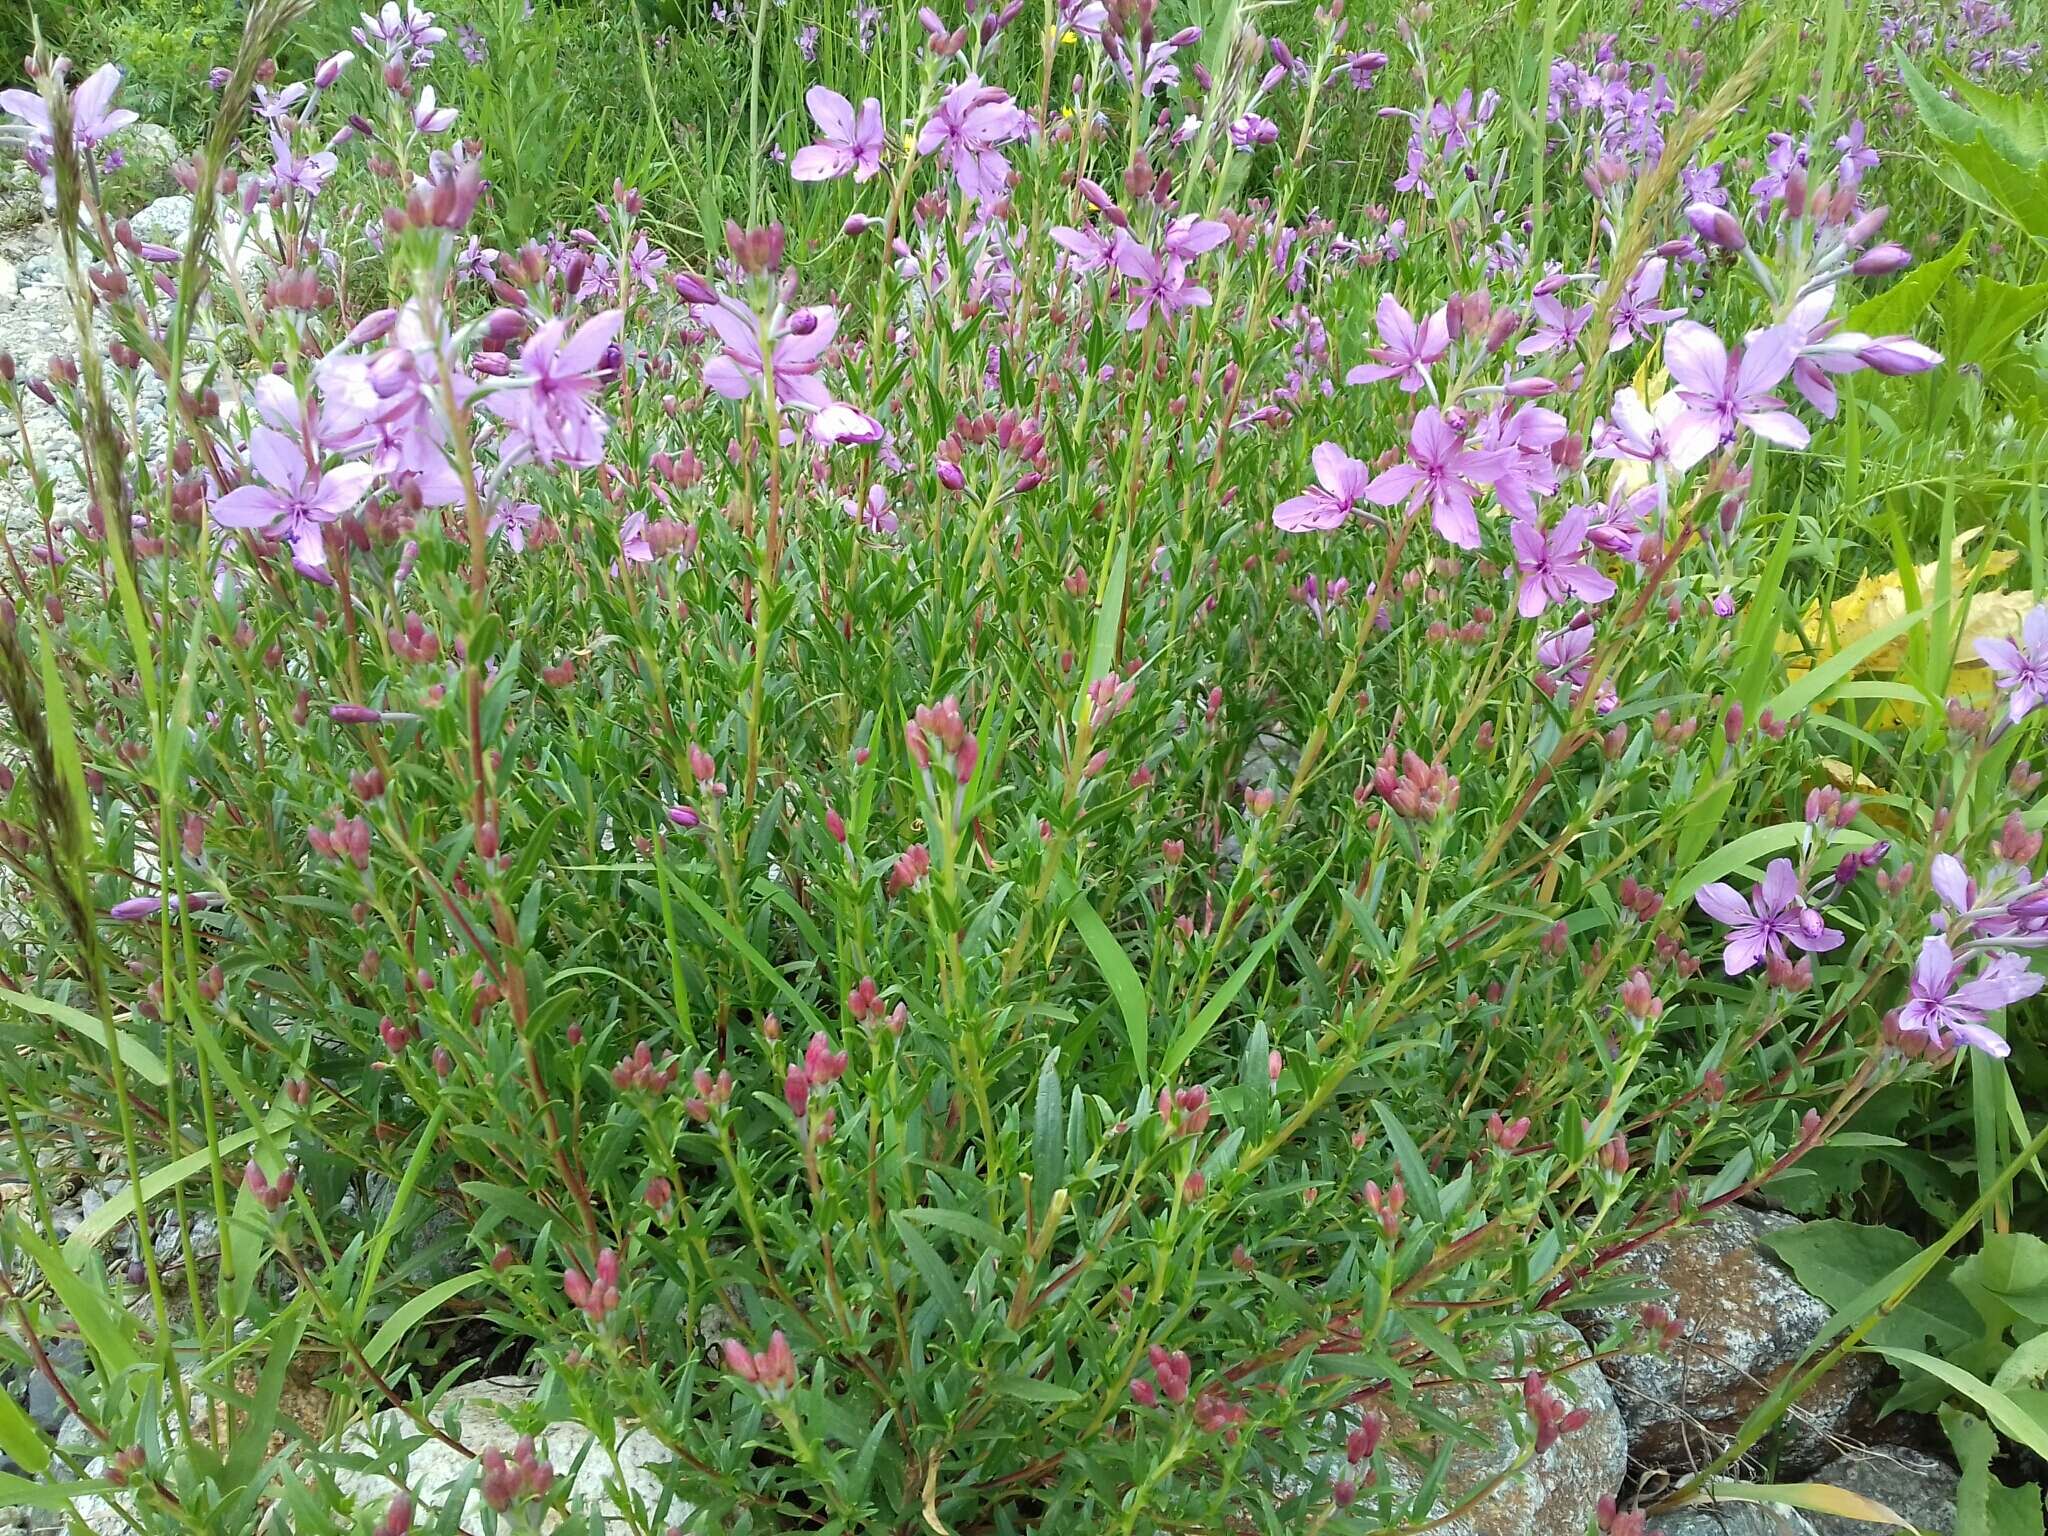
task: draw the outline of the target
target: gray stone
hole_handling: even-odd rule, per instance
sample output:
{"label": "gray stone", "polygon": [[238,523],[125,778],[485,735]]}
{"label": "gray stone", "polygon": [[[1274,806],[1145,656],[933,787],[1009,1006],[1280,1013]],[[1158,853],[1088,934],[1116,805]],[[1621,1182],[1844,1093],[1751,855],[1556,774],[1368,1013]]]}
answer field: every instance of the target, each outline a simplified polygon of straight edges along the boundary
{"label": "gray stone", "polygon": [[[1620,1355],[1605,1362],[1629,1433],[1630,1458],[1638,1465],[1686,1475],[1713,1457],[1803,1355],[1831,1314],[1828,1307],[1803,1289],[1761,1242],[1765,1235],[1799,1223],[1792,1217],[1736,1207],[1715,1221],[1674,1231],[1629,1253],[1614,1268],[1667,1290],[1683,1329],[1676,1343],[1663,1353]],[[1832,1370],[1788,1412],[1768,1443],[1781,1481],[1803,1476],[1835,1454],[1879,1368],[1875,1359],[1857,1354]],[[1633,1323],[1623,1309],[1607,1309],[1578,1321],[1597,1342]]]}
{"label": "gray stone", "polygon": [[129,221],[132,233],[142,242],[182,248],[192,218],[193,198],[182,194],[159,196],[132,215]]}
{"label": "gray stone", "polygon": [[[1477,1439],[1456,1446],[1440,1493],[1426,1518],[1444,1522],[1431,1528],[1440,1536],[1580,1536],[1593,1525],[1601,1498],[1615,1495],[1626,1471],[1627,1445],[1618,1406],[1581,1333],[1560,1319],[1538,1319],[1494,1362],[1501,1377],[1538,1367],[1572,1406],[1587,1409],[1591,1417],[1455,1519],[1443,1517],[1523,1455],[1526,1418],[1518,1385],[1455,1386],[1430,1395],[1429,1407],[1475,1432]],[[1442,1445],[1430,1431],[1396,1417],[1391,1419],[1375,1462],[1391,1487],[1411,1497],[1422,1485]],[[1311,1474],[1324,1481],[1344,1475],[1342,1443],[1353,1423],[1340,1418],[1330,1424],[1335,1449],[1311,1463]]]}
{"label": "gray stone", "polygon": [[[1726,1501],[1717,1503],[1692,1505],[1673,1513],[1650,1517],[1650,1529],[1664,1536],[1816,1536],[1812,1522],[1802,1513],[1782,1506]],[[1864,1527],[1864,1536],[1870,1536],[1872,1528]]]}
{"label": "gray stone", "polygon": [[[1951,1536],[1956,1522],[1959,1475],[1952,1467],[1935,1457],[1909,1448],[1873,1447],[1850,1452],[1817,1471],[1810,1480],[1854,1491],[1887,1507],[1917,1530]],[[1814,1515],[1809,1517],[1818,1536],[1872,1536],[1884,1528],[1838,1516]]]}

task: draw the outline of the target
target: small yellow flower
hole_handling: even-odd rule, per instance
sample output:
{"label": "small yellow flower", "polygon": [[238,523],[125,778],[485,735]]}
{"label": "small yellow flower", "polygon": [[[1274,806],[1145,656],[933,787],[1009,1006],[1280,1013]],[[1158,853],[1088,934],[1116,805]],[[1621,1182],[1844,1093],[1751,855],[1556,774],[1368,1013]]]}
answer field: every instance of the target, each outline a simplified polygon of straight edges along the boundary
{"label": "small yellow flower", "polygon": [[1063,118],[1070,119],[1073,117],[1073,109],[1071,105],[1066,105],[1061,107],[1061,114]]}
{"label": "small yellow flower", "polygon": [[1078,33],[1071,29],[1067,29],[1061,35],[1060,42],[1064,45],[1072,45],[1079,41]]}
{"label": "small yellow flower", "polygon": [[903,149],[906,154],[914,155],[916,151],[917,135],[914,131],[906,131],[903,137]]}

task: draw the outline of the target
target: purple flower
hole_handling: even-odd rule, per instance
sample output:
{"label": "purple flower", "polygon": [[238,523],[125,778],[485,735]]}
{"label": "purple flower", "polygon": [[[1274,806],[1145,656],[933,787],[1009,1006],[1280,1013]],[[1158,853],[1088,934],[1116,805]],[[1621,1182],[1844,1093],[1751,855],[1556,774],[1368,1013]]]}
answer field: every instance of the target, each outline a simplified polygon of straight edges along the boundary
{"label": "purple flower", "polygon": [[1489,483],[1500,467],[1498,455],[1471,450],[1435,406],[1430,406],[1417,414],[1411,433],[1408,462],[1398,464],[1378,475],[1365,490],[1366,499],[1387,507],[1406,500],[1411,507],[1426,499],[1430,503],[1435,530],[1451,544],[1468,550],[1480,548],[1481,536],[1474,503],[1479,487]]}
{"label": "purple flower", "polygon": [[1062,249],[1068,270],[1078,276],[1102,271],[1111,266],[1115,248],[1115,240],[1091,225],[1082,227],[1052,226],[1048,232],[1052,241]]}
{"label": "purple flower", "polygon": [[1790,372],[1795,360],[1795,340],[1785,328],[1777,327],[1752,334],[1734,360],[1713,330],[1683,319],[1672,324],[1665,333],[1664,356],[1668,372],[1687,409],[1685,420],[1689,427],[1711,426],[1718,445],[1734,442],[1738,424],[1773,442],[1795,449],[1805,449],[1811,437],[1806,427],[1784,409],[1783,401],[1767,392]]}
{"label": "purple flower", "polygon": [[[699,312],[723,345],[723,351],[703,368],[704,382],[724,399],[746,399],[762,380],[772,378],[773,395],[780,406],[818,412],[833,402],[823,383],[816,377],[825,352],[836,335],[839,321],[837,311],[828,306],[811,306],[784,315],[780,310],[766,326],[752,309],[736,299],[722,298],[717,304],[703,306]],[[763,354],[764,330],[768,355]]]}
{"label": "purple flower", "polygon": [[1160,252],[1166,258],[1188,263],[1221,246],[1229,237],[1229,226],[1220,220],[1206,219],[1193,215],[1181,215],[1168,224],[1160,242]]}
{"label": "purple flower", "polygon": [[[112,99],[123,79],[121,68],[108,62],[77,86],[70,99],[74,145],[81,150],[91,150],[120,129],[139,120],[135,111],[112,108]],[[34,144],[46,150],[53,147],[52,125],[48,105],[36,91],[18,88],[0,91],[0,109],[28,124]]]}
{"label": "purple flower", "polygon": [[[1574,702],[1583,692],[1591,678],[1590,657],[1595,638],[1590,615],[1580,613],[1566,628],[1546,632],[1538,638],[1535,657],[1550,684],[1567,683],[1573,689]],[[1609,678],[1603,678],[1594,703],[1599,714],[1610,713],[1620,703]]]}
{"label": "purple flower", "polygon": [[1398,377],[1402,391],[1414,394],[1426,384],[1425,368],[1443,357],[1450,347],[1446,312],[1440,309],[1419,324],[1392,293],[1382,295],[1375,311],[1381,345],[1368,350],[1376,363],[1355,366],[1346,373],[1346,385],[1356,385]]}
{"label": "purple flower", "polygon": [[1992,952],[1974,978],[1963,980],[1967,959],[1959,961],[1948,942],[1940,934],[1925,937],[1911,975],[1907,1000],[1898,1011],[1895,1021],[1900,1032],[1925,1038],[1935,1049],[1944,1050],[1967,1044],[2000,1059],[2010,1053],[2009,1043],[1983,1022],[1991,1013],[2039,993],[2046,978],[2031,971],[2024,956],[2006,952]]}
{"label": "purple flower", "polygon": [[1272,513],[1275,526],[1286,532],[1332,531],[1342,526],[1365,496],[1372,477],[1368,464],[1347,454],[1339,444],[1324,441],[1311,453],[1318,486],[1278,504]]}
{"label": "purple flower", "polygon": [[185,911],[206,911],[218,907],[222,901],[217,893],[197,892],[184,897],[174,894],[141,896],[128,898],[116,903],[109,909],[108,916],[111,920],[123,922],[141,921],[167,913],[174,917]]}
{"label": "purple flower", "polygon": [[437,106],[435,89],[429,85],[422,88],[412,114],[415,127],[421,134],[436,134],[445,132],[453,126],[459,116],[456,109]]}
{"label": "purple flower", "polygon": [[269,182],[273,188],[294,190],[310,202],[318,197],[327,180],[334,172],[338,163],[337,155],[328,151],[320,151],[301,158],[297,156],[288,137],[273,129],[270,140],[275,162]]}
{"label": "purple flower", "polygon": [[409,0],[402,10],[396,0],[388,0],[376,15],[361,13],[363,26],[351,29],[356,42],[366,49],[380,54],[386,62],[413,69],[424,68],[431,60],[433,47],[447,38],[446,30],[434,25],[434,13],[420,10]]}
{"label": "purple flower", "polygon": [[999,152],[1001,145],[1029,135],[1031,119],[1015,105],[1009,93],[971,76],[948,90],[932,117],[923,125],[915,146],[920,155],[936,154],[950,170],[962,194],[979,203],[1000,198],[1007,189],[1010,171],[1007,159]]}
{"label": "purple flower", "polygon": [[1162,257],[1120,229],[1112,249],[1112,264],[1127,279],[1126,296],[1134,302],[1126,321],[1127,331],[1144,330],[1155,310],[1166,320],[1186,309],[1210,305],[1210,291],[1188,279],[1186,260],[1173,256]]}
{"label": "purple flower", "polygon": [[1665,257],[1653,256],[1644,262],[1622,291],[1614,312],[1609,342],[1609,352],[1617,351],[1639,337],[1647,336],[1652,328],[1683,316],[1686,309],[1659,307],[1658,303],[1664,284],[1668,265]]}
{"label": "purple flower", "polygon": [[378,472],[368,464],[344,463],[322,472],[304,445],[268,426],[257,426],[252,432],[248,461],[258,480],[240,485],[215,501],[211,514],[224,527],[256,530],[292,545],[295,566],[305,573],[325,572],[326,560],[321,529],[356,508]]}
{"label": "purple flower", "polygon": [[1276,143],[1279,137],[1278,125],[1262,115],[1246,112],[1230,123],[1227,132],[1232,146],[1241,152],[1249,152],[1261,146]]}
{"label": "purple flower", "polygon": [[1521,575],[1517,606],[1522,618],[1536,618],[1554,603],[1563,603],[1573,597],[1591,605],[1603,602],[1616,593],[1615,583],[1586,560],[1590,518],[1585,507],[1570,508],[1553,528],[1545,531],[1535,516],[1517,516],[1509,527],[1516,566]]}
{"label": "purple flower", "polygon": [[2036,708],[2048,703],[2048,605],[2034,607],[2023,618],[2020,642],[2003,637],[1983,637],[1974,642],[1978,656],[1994,670],[1999,691],[2009,694],[2009,719],[2016,724]]}
{"label": "purple flower", "polygon": [[591,318],[570,335],[566,316],[552,320],[535,332],[522,348],[513,380],[518,387],[493,392],[484,398],[484,407],[507,422],[517,439],[516,450],[524,450],[537,463],[589,467],[600,462],[609,421],[594,399],[603,387],[599,375],[623,322],[623,313],[614,309]]}
{"label": "purple flower", "polygon": [[1716,881],[1701,888],[1694,898],[1698,906],[1717,922],[1729,928],[1723,966],[1728,975],[1739,975],[1760,963],[1768,955],[1785,962],[1787,942],[1807,951],[1824,953],[1838,948],[1844,941],[1842,933],[1827,926],[1820,910],[1806,905],[1798,876],[1790,859],[1778,858],[1769,863],[1764,877],[1747,901],[1728,884]]}
{"label": "purple flower", "polygon": [[538,505],[530,502],[504,500],[498,503],[490,515],[487,526],[487,535],[503,537],[508,547],[515,553],[523,553],[540,520],[541,510]]}
{"label": "purple flower", "polygon": [[848,98],[823,86],[812,86],[806,94],[806,104],[820,131],[821,141],[798,150],[789,163],[792,179],[807,182],[835,179],[851,173],[856,182],[864,182],[879,173],[884,134],[880,102],[875,98],[864,99],[857,116]]}
{"label": "purple flower", "polygon": [[1864,173],[1879,163],[1879,155],[1866,145],[1865,126],[1862,118],[1857,118],[1851,124],[1848,130],[1834,141],[1834,147],[1844,155],[1838,173],[1838,181],[1845,189],[1859,185]]}
{"label": "purple flower", "polygon": [[1576,347],[1582,331],[1592,318],[1594,305],[1568,307],[1554,294],[1544,294],[1533,299],[1532,308],[1538,322],[1537,329],[1517,344],[1517,355],[1532,356]]}
{"label": "purple flower", "polygon": [[1654,407],[1646,406],[1633,386],[1617,391],[1603,431],[1596,431],[1594,456],[1612,459],[1631,459],[1681,476],[1719,444],[1719,433],[1713,424],[1689,411],[1685,402],[1672,392],[1659,397]]}

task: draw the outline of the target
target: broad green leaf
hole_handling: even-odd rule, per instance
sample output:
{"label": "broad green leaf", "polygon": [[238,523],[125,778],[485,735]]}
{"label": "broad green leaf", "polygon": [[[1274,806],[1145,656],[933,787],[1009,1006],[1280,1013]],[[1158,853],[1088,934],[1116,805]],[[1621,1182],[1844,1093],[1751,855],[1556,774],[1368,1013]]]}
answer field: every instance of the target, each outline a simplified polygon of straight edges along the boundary
{"label": "broad green leaf", "polygon": [[[1800,1284],[1832,1309],[1840,1309],[1874,1283],[1914,1257],[1923,1247],[1917,1240],[1893,1228],[1861,1225],[1841,1220],[1823,1220],[1770,1232],[1762,1240],[1791,1270]],[[1976,1342],[1982,1329],[1972,1309],[1946,1273],[1936,1272],[1914,1289],[1897,1310],[1880,1322],[1868,1336],[1871,1345],[1916,1348],[1931,1344],[1946,1355]]]}
{"label": "broad green leaf", "polygon": [[993,1390],[1002,1395],[1016,1398],[1022,1401],[1048,1405],[1064,1405],[1083,1401],[1083,1395],[1076,1390],[1015,1373],[997,1376],[991,1384]]}
{"label": "broad green leaf", "polygon": [[1064,1097],[1055,1053],[1048,1053],[1039,1077],[1034,1108],[1032,1148],[1034,1209],[1042,1213],[1056,1190],[1066,1183],[1066,1152],[1064,1134]]}
{"label": "broad green leaf", "polygon": [[1262,937],[1204,1007],[1188,1021],[1169,1049],[1162,1063],[1163,1074],[1170,1080],[1220,1019],[1230,1004],[1289,931],[1308,896],[1320,883],[1331,862],[1326,859],[1323,866],[1287,907],[1271,930]]}
{"label": "broad green leaf", "polygon": [[[1672,886],[1668,900],[1680,904],[1690,899],[1702,886],[1723,879],[1740,869],[1763,862],[1796,846],[1807,829],[1803,822],[1787,822],[1761,828],[1737,838],[1703,858]],[[1829,844],[1847,851],[1869,846],[1875,839],[1869,835],[1849,828],[1836,831]]]}
{"label": "broad green leaf", "polygon": [[52,1458],[51,1448],[27,1413],[16,1401],[12,1392],[0,1392],[0,1447],[20,1468],[38,1475],[45,1471]]}
{"label": "broad green leaf", "polygon": [[1850,309],[1848,327],[1874,335],[1896,334],[1908,329],[1931,308],[1953,274],[1968,262],[1972,237],[1968,231],[1937,259],[1916,266],[1877,293]]}
{"label": "broad green leaf", "polygon": [[1996,1433],[1981,1417],[1945,1406],[1939,1416],[1961,1470],[1956,1499],[1956,1519],[1952,1536],[2044,1536],[2043,1499],[2038,1487],[2007,1488],[1991,1471],[1991,1462],[2003,1451]]}

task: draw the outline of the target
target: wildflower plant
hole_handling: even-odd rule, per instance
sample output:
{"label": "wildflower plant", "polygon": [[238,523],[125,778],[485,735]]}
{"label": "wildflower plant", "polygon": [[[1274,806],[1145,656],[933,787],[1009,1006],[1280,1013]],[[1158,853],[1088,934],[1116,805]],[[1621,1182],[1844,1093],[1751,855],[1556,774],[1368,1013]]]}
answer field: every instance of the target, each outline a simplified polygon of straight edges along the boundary
{"label": "wildflower plant", "polygon": [[[1861,138],[1837,166],[1793,159],[1740,209],[1695,194],[1772,44],[1601,136],[1595,175],[1549,188],[1550,243],[1519,246],[1528,180],[1481,167],[1580,157],[1596,127],[1576,117],[1514,150],[1496,96],[1440,98],[1440,61],[1404,19],[1398,72],[1333,0],[1299,52],[1237,11],[1175,30],[1149,0],[1068,7],[1040,37],[1019,7],[922,13],[900,78],[812,82],[774,219],[729,223],[702,253],[671,249],[623,181],[573,233],[487,254],[491,154],[428,80],[452,19],[386,4],[309,81],[279,85],[270,61],[300,7],[260,0],[189,179],[194,222],[180,248],[147,246],[96,204],[93,134],[111,99],[43,55],[29,99],[0,98],[42,138],[83,342],[77,362],[0,359],[0,408],[33,390],[78,430],[88,513],[60,522],[51,465],[30,466],[43,526],[11,536],[0,636],[8,1017],[32,1049],[0,1072],[29,1199],[7,1218],[9,1320],[94,1442],[40,1457],[153,1532],[247,1529],[274,1503],[304,1532],[412,1529],[404,1441],[467,1451],[486,1529],[536,1529],[573,1500],[538,1439],[475,1454],[435,1409],[442,1388],[483,1359],[540,1377],[542,1422],[645,1429],[662,1450],[656,1498],[607,1477],[636,1530],[1412,1529],[1485,1490],[1426,1480],[1447,1385],[1497,1397],[1528,1464],[1586,1425],[1573,1374],[1669,1338],[1654,1315],[1576,1358],[1529,1358],[1529,1318],[1649,1299],[1610,1276],[1615,1258],[1785,1176],[1885,1086],[2000,1047],[2048,926],[2019,753],[2039,750],[2038,625],[1988,655],[2006,695],[1919,732],[1900,769],[1948,786],[1937,814],[1904,820],[1828,786],[1825,703],[1846,667],[1783,679],[1768,642],[1801,505],[1838,482],[1819,445],[1940,355],[1914,337],[1858,329],[1850,303],[1893,273]],[[1346,225],[1300,201],[1324,114],[1407,73],[1406,221]],[[402,1437],[208,1437],[201,1401],[260,1417],[308,1361],[353,1422],[395,1411]],[[113,1153],[127,1191],[60,1250],[34,1143],[59,1131]],[[137,1275],[105,1274],[91,1239],[132,1229]],[[70,1317],[89,1359],[74,1369],[40,1347]],[[145,375],[169,387],[160,428],[133,410]]]}

